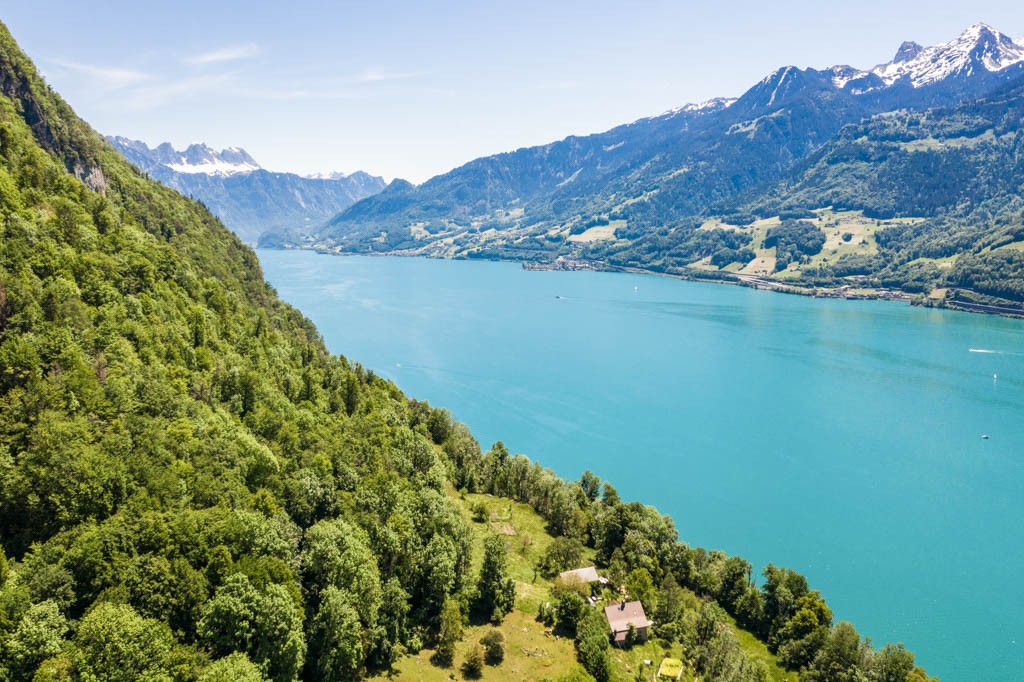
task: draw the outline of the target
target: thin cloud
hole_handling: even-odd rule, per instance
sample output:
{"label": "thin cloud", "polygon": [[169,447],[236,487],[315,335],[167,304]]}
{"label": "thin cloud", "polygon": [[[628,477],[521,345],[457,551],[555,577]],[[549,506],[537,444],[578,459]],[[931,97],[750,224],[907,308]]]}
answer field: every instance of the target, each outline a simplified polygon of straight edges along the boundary
{"label": "thin cloud", "polygon": [[262,51],[260,47],[254,43],[250,43],[245,45],[230,46],[192,56],[184,59],[184,62],[191,65],[207,65],[255,58],[260,55]]}
{"label": "thin cloud", "polygon": [[412,72],[390,72],[385,70],[375,69],[369,69],[356,76],[353,80],[360,83],[373,83],[390,81],[411,79],[423,75],[422,73]]}
{"label": "thin cloud", "polygon": [[235,73],[220,73],[157,83],[135,87],[128,92],[124,104],[136,110],[148,110],[156,108],[170,101],[188,99],[211,93],[222,92],[234,79]]}
{"label": "thin cloud", "polygon": [[253,99],[281,101],[296,100],[360,100],[369,99],[369,95],[362,93],[314,89],[271,90],[263,89],[241,89],[236,91],[236,95]]}
{"label": "thin cloud", "polygon": [[58,60],[52,62],[57,66],[84,76],[92,81],[98,86],[105,89],[121,89],[141,84],[152,80],[152,75],[136,70],[111,67],[103,67],[68,61]]}

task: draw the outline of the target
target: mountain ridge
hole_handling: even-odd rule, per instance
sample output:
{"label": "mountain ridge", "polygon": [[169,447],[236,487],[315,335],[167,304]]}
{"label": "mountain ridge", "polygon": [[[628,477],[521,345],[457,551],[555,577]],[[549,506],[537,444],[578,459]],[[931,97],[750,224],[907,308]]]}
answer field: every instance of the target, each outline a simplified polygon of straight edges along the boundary
{"label": "mountain ridge", "polygon": [[231,229],[248,243],[256,243],[264,232],[307,229],[384,188],[384,179],[361,171],[349,174],[331,173],[324,177],[306,177],[295,174],[265,170],[244,148],[232,147],[217,151],[202,143],[195,143],[180,151],[166,141],[151,149],[146,143],[119,136],[108,136],[107,140],[140,169],[164,184],[203,202]]}
{"label": "mountain ridge", "polygon": [[[718,251],[737,250],[748,237],[727,230],[699,229],[711,216],[743,212],[744,197],[800,171],[801,164],[834,141],[845,127],[896,112],[954,108],[994,93],[1024,77],[1024,48],[989,26],[977,23],[949,42],[925,48],[907,40],[897,50],[893,59],[866,71],[843,65],[819,69],[788,66],[776,69],[737,98],[712,100],[703,105],[687,105],[604,132],[478,159],[418,185],[393,184],[388,191],[355,204],[314,231],[273,242],[350,253],[401,253],[450,257],[500,258],[542,263],[558,257],[581,258],[609,267],[629,266],[706,277],[706,259]],[[941,287],[942,277],[934,277],[931,287]],[[804,214],[826,206],[803,207]]]}

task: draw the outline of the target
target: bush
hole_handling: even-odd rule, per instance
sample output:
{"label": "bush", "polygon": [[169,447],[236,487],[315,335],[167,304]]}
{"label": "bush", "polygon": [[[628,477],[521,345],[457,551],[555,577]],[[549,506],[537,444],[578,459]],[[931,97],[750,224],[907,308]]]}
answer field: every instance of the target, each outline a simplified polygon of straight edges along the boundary
{"label": "bush", "polygon": [[483,650],[479,644],[475,644],[467,654],[462,667],[462,671],[464,676],[469,679],[479,679],[482,675],[484,664],[484,655]]}
{"label": "bush", "polygon": [[486,663],[493,666],[498,665],[503,661],[505,653],[505,639],[501,632],[497,630],[491,630],[481,638],[480,643],[484,646]]}

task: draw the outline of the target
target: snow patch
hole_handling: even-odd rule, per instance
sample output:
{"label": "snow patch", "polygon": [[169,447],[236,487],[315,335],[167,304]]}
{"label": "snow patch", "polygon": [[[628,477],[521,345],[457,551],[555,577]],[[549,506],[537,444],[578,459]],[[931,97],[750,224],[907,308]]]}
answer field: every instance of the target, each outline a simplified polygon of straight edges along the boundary
{"label": "snow patch", "polygon": [[719,97],[697,103],[689,103],[669,110],[663,113],[662,116],[674,115],[682,112],[691,113],[711,113],[725,109],[729,107],[737,101],[737,98],[732,98]]}
{"label": "snow patch", "polygon": [[785,83],[786,79],[792,71],[793,67],[785,67],[781,74],[768,102],[768,106],[772,106],[780,89]]}
{"label": "snow patch", "polygon": [[870,72],[877,74],[888,86],[906,77],[915,88],[944,80],[955,73],[971,74],[974,66],[979,64],[990,72],[1000,71],[1024,60],[1024,46],[985,24],[980,23],[972,26],[951,42],[922,49],[913,59],[891,62],[874,67]]}
{"label": "snow patch", "polygon": [[201,174],[227,176],[260,170],[260,166],[247,163],[238,164],[230,163],[218,160],[210,161],[206,161],[196,164],[192,164],[185,162],[183,158],[181,162],[172,164],[166,164],[167,167],[176,172],[186,174]]}
{"label": "snow patch", "polygon": [[[924,48],[912,42],[903,43],[892,61],[863,71],[845,65],[835,66],[830,69],[833,75],[832,81],[836,88],[844,89],[848,83],[873,74],[877,75],[885,86],[890,86],[905,78],[915,88],[939,82],[957,73],[968,75],[975,74],[977,64],[989,72],[997,72],[1024,61],[1024,39],[1015,41],[985,24],[980,23],[970,27],[950,42]],[[851,89],[852,94],[861,94],[877,88]]]}
{"label": "snow patch", "polygon": [[325,180],[340,180],[347,177],[346,173],[338,171],[327,171],[323,172],[318,172],[302,175],[301,177],[308,179]]}

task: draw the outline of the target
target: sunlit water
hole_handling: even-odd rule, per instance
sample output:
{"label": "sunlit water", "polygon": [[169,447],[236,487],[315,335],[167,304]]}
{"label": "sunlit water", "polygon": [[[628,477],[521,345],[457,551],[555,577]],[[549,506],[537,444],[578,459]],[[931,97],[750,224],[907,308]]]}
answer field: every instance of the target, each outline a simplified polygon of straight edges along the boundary
{"label": "sunlit water", "polygon": [[496,439],[573,479],[587,468],[614,483],[624,499],[642,499],[674,517],[683,541],[744,556],[761,568],[769,561],[797,569],[822,591],[839,620],[850,620],[877,644],[903,640],[930,672],[947,680],[1024,680],[1024,533],[1024,322],[993,317],[920,309],[894,303],[817,300],[726,286],[689,283],[654,277],[600,273],[528,272],[513,264],[392,258],[334,257],[305,252],[260,251],[267,280],[317,324],[329,347],[392,379],[410,395],[450,409],[488,447]]}

